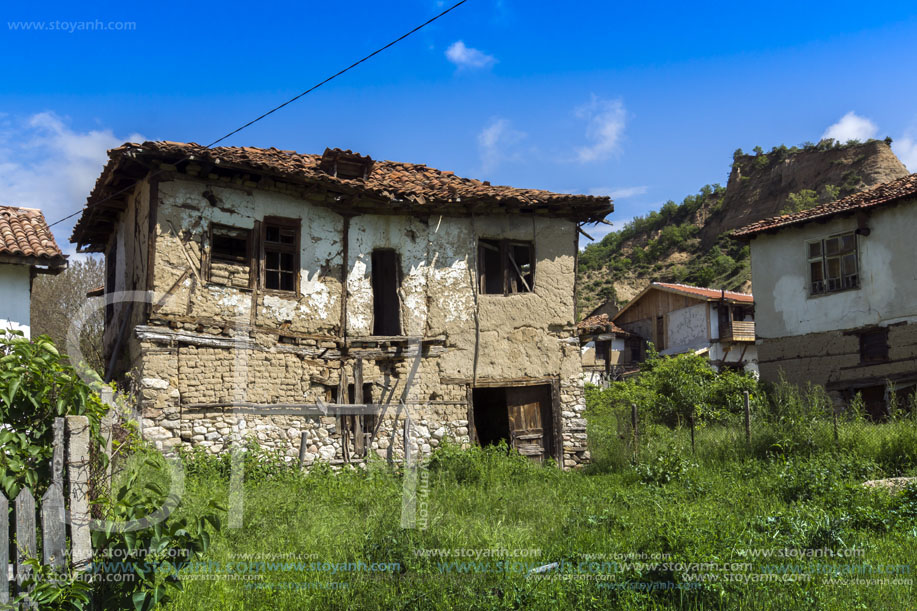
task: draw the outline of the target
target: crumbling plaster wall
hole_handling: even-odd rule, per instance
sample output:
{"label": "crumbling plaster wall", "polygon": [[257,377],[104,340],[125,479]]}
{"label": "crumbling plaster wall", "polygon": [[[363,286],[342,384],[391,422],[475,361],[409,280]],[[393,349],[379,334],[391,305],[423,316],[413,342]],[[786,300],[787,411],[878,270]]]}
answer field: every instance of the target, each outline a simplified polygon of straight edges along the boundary
{"label": "crumbling plaster wall", "polygon": [[705,302],[669,312],[665,315],[666,319],[667,343],[663,354],[675,354],[699,348],[709,344],[708,318],[708,304]]}
{"label": "crumbling plaster wall", "polygon": [[[197,346],[179,342],[139,342],[146,435],[164,447],[186,444],[222,451],[230,434],[253,434],[262,444],[292,456],[298,451],[300,432],[308,431],[308,459],[340,459],[340,436],[333,418],[239,415],[220,405],[235,402],[271,403],[327,401],[329,389],[337,386],[342,368],[352,383],[354,355],[334,356],[340,350],[344,216],[286,193],[209,184],[195,179],[173,179],[159,182],[154,285],[158,300],[150,317],[180,329],[229,338],[235,326],[257,325],[251,336],[257,350]],[[565,220],[516,216],[456,217],[419,217],[367,214],[351,217],[347,239],[347,338],[358,339],[372,334],[371,252],[380,247],[398,251],[403,279],[399,291],[404,334],[443,340],[442,350],[423,359],[408,401],[433,402],[412,417],[417,430],[416,451],[429,452],[445,435],[469,444],[467,384],[477,380],[558,379],[566,466],[572,466],[587,458],[580,354],[573,332],[576,224]],[[208,284],[202,265],[211,222],[248,229],[267,215],[301,219],[300,261],[302,266],[299,296]],[[535,241],[535,292],[515,295],[475,295],[476,236]],[[409,359],[364,359],[364,380],[379,391],[387,384],[402,393]],[[371,451],[400,456],[403,448],[393,406]],[[271,332],[303,335],[296,347],[282,346]]]}

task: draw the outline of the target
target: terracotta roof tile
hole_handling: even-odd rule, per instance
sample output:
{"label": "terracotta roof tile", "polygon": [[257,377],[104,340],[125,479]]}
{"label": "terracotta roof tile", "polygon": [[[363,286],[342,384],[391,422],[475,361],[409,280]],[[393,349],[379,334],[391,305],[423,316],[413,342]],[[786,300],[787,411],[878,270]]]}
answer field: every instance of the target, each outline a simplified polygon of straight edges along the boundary
{"label": "terracotta roof tile", "polygon": [[[433,209],[471,207],[480,212],[497,211],[499,206],[522,210],[547,209],[563,209],[579,219],[600,220],[614,209],[607,196],[578,195],[492,185],[488,182],[456,176],[453,172],[443,171],[420,164],[388,161],[375,162],[368,157],[337,149],[327,149],[325,155],[303,154],[271,148],[237,147],[207,148],[198,144],[157,141],[140,144],[128,143],[109,151],[109,160],[88,199],[87,207],[75,227],[72,241],[87,243],[97,238],[87,239],[89,226],[95,222],[91,210],[94,204],[112,195],[118,188],[113,178],[132,160],[148,163],[153,160],[177,165],[189,159],[199,165],[211,165],[215,168],[263,175],[292,184],[317,184],[335,192],[357,194],[364,198],[390,206]],[[327,170],[334,165],[328,156],[354,163],[365,163],[369,173],[363,178],[340,178]]]}
{"label": "terracotta roof tile", "polygon": [[720,299],[724,297],[727,299],[739,302],[753,303],[754,299],[752,294],[743,293],[718,289],[706,288],[674,283],[653,282],[651,286],[656,286],[694,296],[698,296],[707,299]]}
{"label": "terracotta roof tile", "polygon": [[899,201],[906,198],[917,197],[917,173],[915,173],[853,194],[838,200],[820,205],[804,211],[764,219],[735,230],[731,235],[736,238],[750,238],[759,233],[802,223],[826,218],[835,214],[873,208],[882,205]]}
{"label": "terracotta roof tile", "polygon": [[65,258],[58,246],[41,212],[35,209],[6,206],[0,206],[0,255],[20,257],[33,257],[46,260],[50,263],[63,263]]}
{"label": "terracotta roof tile", "polygon": [[613,323],[607,313],[601,314],[589,317],[577,323],[577,331],[581,334],[606,333],[613,333],[625,336],[631,334]]}

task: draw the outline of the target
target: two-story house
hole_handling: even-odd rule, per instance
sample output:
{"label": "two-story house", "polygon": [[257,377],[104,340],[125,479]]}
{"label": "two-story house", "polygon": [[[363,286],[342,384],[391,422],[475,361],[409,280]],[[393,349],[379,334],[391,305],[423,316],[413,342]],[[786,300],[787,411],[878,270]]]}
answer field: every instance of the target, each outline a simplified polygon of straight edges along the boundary
{"label": "two-story house", "polygon": [[[757,372],[757,352],[755,344],[755,298],[750,294],[671,283],[652,282],[614,315],[611,322],[633,335],[653,344],[660,355],[671,355],[692,352],[705,355],[714,367],[727,367]],[[635,354],[631,362],[642,361],[646,353]]]}
{"label": "two-story house", "polygon": [[848,402],[857,392],[861,393],[872,416],[881,417],[885,412],[888,393],[892,388],[902,391],[917,382],[917,268],[914,264],[917,253],[913,232],[917,224],[917,173],[799,212],[758,221],[734,232],[734,237],[750,242],[754,290],[757,297],[757,329],[761,378],[775,382],[782,374],[788,381],[801,385],[807,382],[825,386],[838,402]]}
{"label": "two-story house", "polygon": [[9,329],[23,332],[26,337],[30,337],[31,321],[31,286],[35,275],[40,273],[57,274],[66,268],[67,258],[58,247],[41,211],[34,209],[0,205],[0,334]]}
{"label": "two-story house", "polygon": [[[567,468],[587,459],[582,375],[575,326],[575,277],[579,224],[600,219],[613,209],[608,198],[496,186],[417,164],[381,161],[337,148],[318,155],[244,147],[206,148],[195,144],[148,142],[114,148],[71,238],[82,249],[106,254],[106,347],[117,372],[134,372],[146,436],[165,449],[184,444],[222,452],[233,435],[248,436],[293,458],[301,448],[306,462],[359,460],[371,452],[391,458],[404,452],[403,422],[407,411],[417,435],[409,447],[426,454],[446,436],[464,444],[505,442],[537,460],[550,456]],[[315,404],[382,405],[373,413],[315,415]],[[148,303],[118,302],[119,293],[148,290]]]}

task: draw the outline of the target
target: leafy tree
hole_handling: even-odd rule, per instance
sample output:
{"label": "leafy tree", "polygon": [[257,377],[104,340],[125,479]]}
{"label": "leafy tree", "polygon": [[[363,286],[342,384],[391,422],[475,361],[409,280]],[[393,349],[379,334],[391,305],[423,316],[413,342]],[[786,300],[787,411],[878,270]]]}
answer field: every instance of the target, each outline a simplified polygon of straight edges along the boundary
{"label": "leafy tree", "polygon": [[[67,269],[57,275],[38,275],[32,286],[31,309],[32,329],[35,334],[48,335],[57,347],[65,347],[70,324],[86,301],[86,292],[104,284],[104,265],[100,259],[88,258],[72,262]],[[102,334],[104,330],[104,312],[98,309],[84,322],[79,335],[80,348],[87,363],[92,369],[101,373],[104,368],[102,353]]]}
{"label": "leafy tree", "polygon": [[782,214],[791,214],[807,210],[819,204],[818,197],[816,191],[809,189],[804,189],[798,192],[789,194],[787,200],[787,205],[779,212]]}

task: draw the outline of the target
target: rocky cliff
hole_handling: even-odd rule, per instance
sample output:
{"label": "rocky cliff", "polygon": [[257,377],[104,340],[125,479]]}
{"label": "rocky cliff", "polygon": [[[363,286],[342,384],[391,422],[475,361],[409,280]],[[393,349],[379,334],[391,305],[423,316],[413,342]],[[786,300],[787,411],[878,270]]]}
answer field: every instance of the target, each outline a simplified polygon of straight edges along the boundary
{"label": "rocky cliff", "polygon": [[816,205],[908,174],[907,169],[890,149],[890,140],[841,145],[828,140],[799,147],[777,147],[766,153],[758,147],[753,155],[736,151],[727,186],[709,185],[677,204],[671,201],[645,217],[638,217],[621,231],[610,233],[601,242],[589,245],[580,256],[580,313],[587,313],[606,300],[614,300],[621,306],[652,280],[682,282],[731,290],[751,290],[751,281],[747,247],[726,237],[729,231],[757,220]]}

